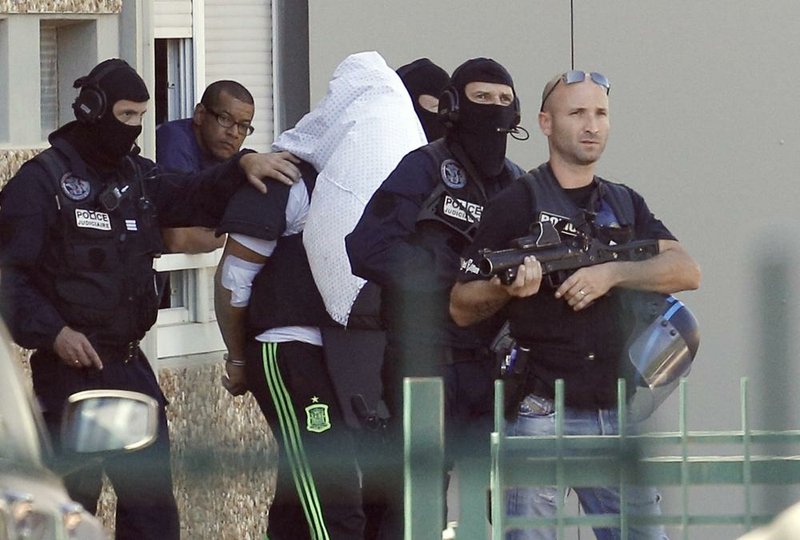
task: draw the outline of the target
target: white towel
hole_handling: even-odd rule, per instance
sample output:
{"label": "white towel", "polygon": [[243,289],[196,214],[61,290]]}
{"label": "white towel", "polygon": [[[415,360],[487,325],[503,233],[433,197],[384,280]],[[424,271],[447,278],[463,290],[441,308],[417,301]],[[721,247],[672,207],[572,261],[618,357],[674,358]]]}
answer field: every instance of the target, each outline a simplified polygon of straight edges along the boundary
{"label": "white towel", "polygon": [[337,322],[346,325],[353,302],[365,281],[352,275],[345,248],[344,237],[354,228],[373,193],[407,153],[427,143],[425,136],[403,83],[378,53],[373,51],[349,55],[335,70],[325,97],[291,129],[281,134],[273,144],[274,151],[286,150],[311,163],[319,173],[313,195],[304,234],[304,243],[313,275],[329,314]]}

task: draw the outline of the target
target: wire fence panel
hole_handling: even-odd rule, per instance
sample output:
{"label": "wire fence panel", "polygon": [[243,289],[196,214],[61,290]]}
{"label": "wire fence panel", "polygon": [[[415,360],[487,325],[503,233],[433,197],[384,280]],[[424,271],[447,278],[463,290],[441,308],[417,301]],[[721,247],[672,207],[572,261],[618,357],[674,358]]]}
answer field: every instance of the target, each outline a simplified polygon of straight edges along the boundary
{"label": "wire fence panel", "polygon": [[[491,452],[491,536],[481,527],[458,528],[456,538],[462,540],[502,539],[513,528],[554,527],[559,538],[566,538],[568,530],[580,527],[619,527],[624,540],[631,525],[663,525],[674,528],[673,538],[690,538],[690,531],[697,530],[697,538],[704,537],[707,526],[737,526],[742,532],[772,520],[778,511],[763,511],[754,504],[754,487],[800,485],[800,456],[794,453],[800,445],[800,430],[782,431],[751,431],[747,412],[748,380],[741,379],[741,427],[731,431],[688,431],[686,414],[686,380],[679,384],[679,431],[627,435],[624,382],[619,383],[619,435],[564,435],[564,384],[557,381],[555,396],[555,436],[506,436],[504,430],[502,381],[496,384],[495,409],[495,430],[489,437]],[[556,514],[552,517],[508,517],[505,511],[505,491],[516,486],[553,486],[557,487]],[[566,505],[567,494],[572,486],[589,487],[612,486],[620,488],[621,501],[619,514],[578,515]],[[672,489],[674,497],[670,510],[658,515],[636,515],[627,510],[625,490],[627,486],[653,486],[659,489]],[[742,491],[741,508],[714,509],[711,504],[697,504],[692,493],[707,487],[734,488]],[[486,507],[469,498],[462,502],[459,514],[469,516],[474,524],[475,515],[486,515]],[[423,434],[420,423],[408,421],[407,442],[422,437],[429,442],[442,435]],[[407,468],[406,486],[420,486],[421,477],[413,465]],[[413,538],[440,538],[441,524],[439,520],[425,534]],[[413,396],[424,389],[420,380],[407,383],[408,396]],[[461,493],[485,492],[486,485],[460,485]],[[433,448],[428,444],[427,449],[443,457],[444,447]]]}

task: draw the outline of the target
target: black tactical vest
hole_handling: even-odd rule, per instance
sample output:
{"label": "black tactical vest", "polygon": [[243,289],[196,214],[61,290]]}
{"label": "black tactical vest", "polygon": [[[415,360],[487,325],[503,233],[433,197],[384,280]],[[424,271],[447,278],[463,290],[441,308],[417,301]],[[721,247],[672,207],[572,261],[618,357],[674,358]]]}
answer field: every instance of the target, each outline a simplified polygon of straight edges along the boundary
{"label": "black tactical vest", "polygon": [[485,206],[489,199],[512,180],[525,172],[508,159],[502,174],[508,179],[502,186],[494,186],[490,193],[486,186],[475,178],[453,154],[448,147],[445,139],[440,139],[421,148],[425,153],[432,157],[440,174],[436,185],[424,203],[417,218],[417,227],[425,227],[429,222],[442,224],[462,237],[459,242],[451,241],[455,245],[449,246],[460,254],[463,249],[473,239]]}
{"label": "black tactical vest", "polygon": [[93,177],[79,178],[69,170],[68,159],[56,148],[49,148],[35,158],[49,173],[59,210],[59,221],[42,262],[43,283],[39,284],[69,326],[87,335],[94,344],[119,345],[142,338],[156,320],[159,301],[156,275],[152,268],[153,258],[161,253],[163,248],[154,205],[145,196],[141,177],[133,160],[128,160],[115,181],[108,183]]}
{"label": "black tactical vest", "polygon": [[[491,198],[525,172],[515,164],[507,159],[503,172],[490,182],[480,180],[476,169],[469,164],[466,157],[457,146],[449,147],[446,139],[441,139],[421,148],[436,162],[437,179],[436,184],[418,214],[413,241],[435,254],[437,268],[430,271],[450,278],[450,284],[454,283],[459,266],[461,254],[473,239],[485,206]],[[466,328],[460,328],[449,318],[449,287],[436,293],[413,296],[407,290],[394,295],[394,291],[384,291],[384,303],[395,307],[398,313],[415,313],[415,320],[404,321],[413,328],[405,333],[413,339],[445,343],[454,347],[468,349],[488,344],[502,323],[501,314]],[[386,317],[394,317],[389,312],[384,311]]]}
{"label": "black tactical vest", "polygon": [[[613,290],[607,295],[595,301],[589,308],[576,312],[562,299],[556,299],[553,291],[544,282],[538,294],[522,299],[516,299],[509,304],[509,316],[512,332],[519,344],[531,350],[531,375],[552,390],[556,379],[561,378],[565,380],[567,404],[573,406],[601,407],[612,406],[616,401],[616,380],[620,375],[618,361],[627,337],[622,330],[620,300]],[[548,220],[553,222],[562,240],[569,242],[578,230],[594,236],[595,228],[590,225],[584,212],[566,195],[546,163],[521,178],[530,190],[534,203],[534,220]],[[634,223],[634,211],[631,196],[624,187],[596,178],[597,187],[587,208],[590,212],[612,214],[602,218],[624,230]]]}

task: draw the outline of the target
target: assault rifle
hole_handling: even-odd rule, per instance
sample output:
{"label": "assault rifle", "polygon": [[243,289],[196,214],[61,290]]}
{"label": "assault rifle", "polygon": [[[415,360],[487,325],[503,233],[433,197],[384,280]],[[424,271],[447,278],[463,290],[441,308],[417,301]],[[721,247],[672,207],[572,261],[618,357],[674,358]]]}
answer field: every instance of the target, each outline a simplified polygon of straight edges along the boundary
{"label": "assault rifle", "polygon": [[648,259],[659,253],[657,240],[632,241],[624,244],[608,245],[580,233],[574,240],[562,242],[552,222],[535,223],[531,228],[531,234],[511,241],[511,248],[493,251],[488,249],[482,250],[478,269],[483,276],[498,275],[503,283],[507,285],[514,281],[518,268],[527,256],[533,256],[541,263],[543,275],[551,287],[556,287],[567,278],[569,271],[588,266],[614,261],[638,261]]}

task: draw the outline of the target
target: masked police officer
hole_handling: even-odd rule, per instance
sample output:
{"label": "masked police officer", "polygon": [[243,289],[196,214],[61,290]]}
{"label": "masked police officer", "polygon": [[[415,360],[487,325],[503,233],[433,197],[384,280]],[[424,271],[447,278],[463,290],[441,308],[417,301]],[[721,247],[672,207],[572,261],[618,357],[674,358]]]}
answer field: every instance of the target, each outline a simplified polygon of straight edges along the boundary
{"label": "masked police officer", "polygon": [[35,350],[31,358],[34,389],[57,447],[65,399],[74,392],[96,388],[132,390],[148,394],[161,404],[158,441],[143,450],[106,459],[102,465],[84,467],[64,480],[70,495],[94,512],[101,489],[101,473],[104,469],[117,495],[116,539],[179,539],[178,515],[172,489],[169,442],[164,406],[166,402],[147,359],[137,345],[157,318],[158,296],[152,263],[162,250],[160,226],[215,225],[231,195],[247,178],[263,192],[266,187],[255,178],[268,175],[292,184],[300,175],[290,155],[239,154],[219,166],[194,175],[161,175],[153,162],[140,156],[134,142],[141,132],[149,94],[142,78],[122,59],[103,61],[74,84],[80,91],[73,105],[76,119],[50,135],[51,147],[25,164],[0,194],[0,310],[17,344]]}
{"label": "masked police officer", "polygon": [[[391,414],[390,429],[396,437],[401,429],[401,387],[404,376],[444,376],[448,436],[462,432],[467,425],[479,426],[478,418],[489,419],[492,400],[492,364],[486,350],[499,325],[491,320],[478,327],[460,330],[448,316],[448,294],[458,272],[460,252],[470,241],[486,202],[523,172],[505,157],[507,136],[519,124],[520,114],[511,76],[503,66],[488,58],[473,58],[454,70],[449,84],[440,97],[437,111],[445,127],[445,137],[407,154],[372,197],[354,231],[345,239],[353,273],[382,287],[382,317],[387,330],[387,344],[382,374],[385,401]],[[402,444],[397,443],[386,450],[394,450],[391,481],[386,483],[395,500],[386,525],[393,531],[387,537],[402,538]],[[456,442],[448,447],[466,447],[471,443]],[[478,429],[488,435],[488,422]]]}
{"label": "masked police officer", "polygon": [[420,58],[398,68],[396,72],[409,92],[415,112],[423,128],[428,142],[432,142],[444,136],[445,132],[444,126],[438,119],[438,98],[449,82],[449,76],[446,71],[427,58]]}

